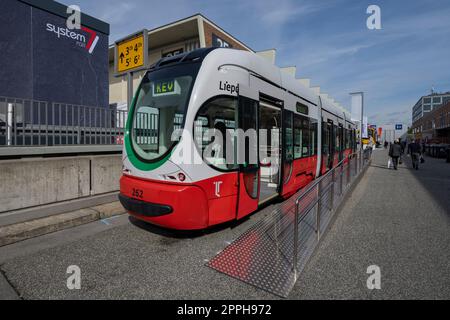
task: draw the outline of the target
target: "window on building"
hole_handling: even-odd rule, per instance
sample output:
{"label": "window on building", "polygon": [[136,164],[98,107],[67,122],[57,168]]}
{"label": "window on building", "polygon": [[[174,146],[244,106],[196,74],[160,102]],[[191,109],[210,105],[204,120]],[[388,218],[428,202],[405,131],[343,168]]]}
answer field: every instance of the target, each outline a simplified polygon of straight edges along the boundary
{"label": "window on building", "polygon": [[444,97],[443,100],[443,104],[445,104],[449,102],[450,101],[450,97]]}
{"label": "window on building", "polygon": [[431,98],[424,98],[424,104],[426,104],[429,103],[427,104],[431,103]]}

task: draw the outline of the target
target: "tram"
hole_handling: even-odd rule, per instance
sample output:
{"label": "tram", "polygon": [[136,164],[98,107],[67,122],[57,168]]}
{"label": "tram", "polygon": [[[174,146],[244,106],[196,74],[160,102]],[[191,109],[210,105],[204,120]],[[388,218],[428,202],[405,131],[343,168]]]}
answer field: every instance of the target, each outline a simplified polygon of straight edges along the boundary
{"label": "tram", "polygon": [[[240,50],[220,48],[203,48],[188,53],[161,59],[148,70],[140,84],[129,111],[124,139],[123,172],[120,182],[120,201],[129,214],[139,219],[162,227],[179,230],[194,230],[203,229],[233,220],[238,220],[256,211],[263,205],[278,198],[288,198],[350,156],[356,148],[355,124],[350,120],[350,116],[319,95],[256,54]],[[211,129],[221,131],[226,135],[234,130],[266,132],[266,140],[257,135],[256,140],[244,139],[245,154],[243,163],[225,161],[225,149],[236,148],[232,140],[222,144],[223,152],[213,152],[208,155],[205,151],[214,139],[197,134]],[[192,157],[201,160],[191,162],[178,160],[183,150],[192,150]],[[175,131],[181,132],[178,139],[172,139]],[[258,159],[249,163],[251,157]]]}

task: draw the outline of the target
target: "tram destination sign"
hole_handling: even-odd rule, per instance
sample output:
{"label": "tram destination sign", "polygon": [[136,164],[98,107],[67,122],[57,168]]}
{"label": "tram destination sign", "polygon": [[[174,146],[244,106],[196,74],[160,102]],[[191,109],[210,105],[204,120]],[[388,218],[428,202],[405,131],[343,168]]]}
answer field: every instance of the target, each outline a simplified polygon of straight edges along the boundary
{"label": "tram destination sign", "polygon": [[134,34],[127,37],[117,41],[115,44],[115,72],[116,76],[118,76],[148,68],[147,67],[148,61],[148,33],[146,29],[138,33]]}
{"label": "tram destination sign", "polygon": [[156,81],[153,85],[153,96],[163,96],[180,94],[181,90],[180,86],[176,80],[166,80],[164,81]]}

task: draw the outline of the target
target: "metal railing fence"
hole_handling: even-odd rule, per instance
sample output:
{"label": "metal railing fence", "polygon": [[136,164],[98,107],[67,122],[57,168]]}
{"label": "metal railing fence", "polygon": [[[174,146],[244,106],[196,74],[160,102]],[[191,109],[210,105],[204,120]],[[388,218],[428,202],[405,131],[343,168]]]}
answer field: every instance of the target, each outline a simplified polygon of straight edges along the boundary
{"label": "metal railing fence", "polygon": [[0,147],[41,146],[62,146],[85,145],[115,145],[122,144],[125,127],[127,112],[107,107],[92,107],[80,105],[60,103],[51,103],[35,100],[0,97]]}
{"label": "metal railing fence", "polygon": [[[295,202],[294,229],[293,268],[295,282],[306,263],[309,257],[325,232],[334,214],[341,203],[345,195],[347,190],[352,184],[369,162],[371,158],[372,149],[369,148],[352,155],[347,159],[340,162],[337,167],[330,171],[313,183],[297,197]],[[299,237],[302,222],[310,214],[314,214],[314,219],[315,225],[313,229],[317,239],[310,246],[310,252],[302,252],[301,248],[302,244]]]}
{"label": "metal railing fence", "polygon": [[358,152],[341,162],[333,169],[287,200],[277,205],[273,211],[255,224],[207,263],[209,267],[257,287],[283,297],[287,297],[295,284],[300,274],[326,231],[337,209],[351,186],[367,166],[371,158],[371,149]]}

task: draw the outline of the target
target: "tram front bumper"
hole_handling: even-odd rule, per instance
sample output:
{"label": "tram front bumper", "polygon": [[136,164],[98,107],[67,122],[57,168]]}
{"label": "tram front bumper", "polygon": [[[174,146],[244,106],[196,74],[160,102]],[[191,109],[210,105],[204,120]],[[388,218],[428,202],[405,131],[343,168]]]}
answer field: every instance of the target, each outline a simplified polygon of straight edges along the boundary
{"label": "tram front bumper", "polygon": [[193,230],[204,229],[209,226],[208,203],[204,190],[199,187],[191,185],[170,184],[165,182],[149,181],[124,175],[120,180],[120,193],[119,198],[122,204],[129,214],[139,219],[153,224],[172,229],[181,230]]}
{"label": "tram front bumper", "polygon": [[154,217],[163,216],[172,213],[173,211],[172,207],[165,205],[150,203],[141,200],[137,200],[132,198],[127,197],[119,193],[119,199],[121,203],[126,210],[130,212],[139,212],[142,216],[149,217]]}

